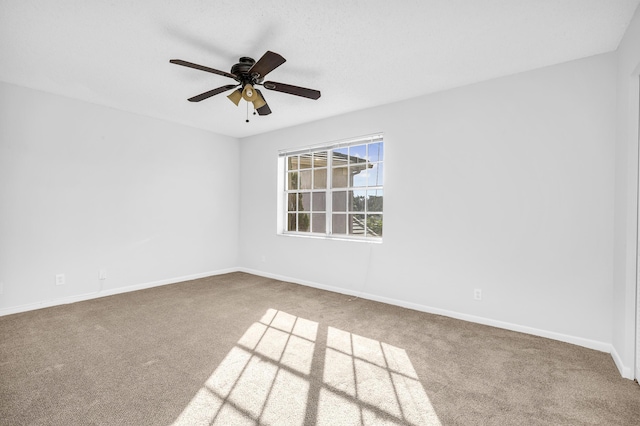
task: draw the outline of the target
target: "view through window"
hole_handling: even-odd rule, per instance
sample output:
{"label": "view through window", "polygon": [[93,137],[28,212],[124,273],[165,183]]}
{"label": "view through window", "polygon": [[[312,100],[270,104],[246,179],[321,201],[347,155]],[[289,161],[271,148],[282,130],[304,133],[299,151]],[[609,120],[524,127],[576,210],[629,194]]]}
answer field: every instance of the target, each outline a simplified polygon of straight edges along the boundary
{"label": "view through window", "polygon": [[384,143],[382,135],[374,135],[339,143],[293,151],[284,151],[279,154],[285,159],[285,171],[284,188],[286,205],[284,227],[284,233],[309,234],[344,237],[359,239],[381,239],[383,235],[383,186],[384,164]]}

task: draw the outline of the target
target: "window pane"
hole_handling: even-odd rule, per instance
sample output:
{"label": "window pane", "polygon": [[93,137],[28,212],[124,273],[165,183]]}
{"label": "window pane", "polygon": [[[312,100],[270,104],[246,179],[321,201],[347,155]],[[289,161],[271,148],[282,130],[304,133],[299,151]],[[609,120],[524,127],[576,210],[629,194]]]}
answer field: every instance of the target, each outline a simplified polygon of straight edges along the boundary
{"label": "window pane", "polygon": [[359,191],[349,191],[349,211],[360,211],[365,212],[365,193],[364,189]]}
{"label": "window pane", "polygon": [[361,162],[366,160],[366,145],[356,145],[358,146],[353,146],[349,147],[349,157],[350,163]]}
{"label": "window pane", "polygon": [[368,179],[369,175],[369,171],[366,164],[357,164],[350,167],[351,174],[353,177],[353,181],[352,186],[356,187],[360,187],[367,186]]}
{"label": "window pane", "polygon": [[312,207],[313,211],[325,211],[326,209],[326,193],[324,192],[316,192],[312,193]]}
{"label": "window pane", "polygon": [[313,166],[315,168],[327,167],[327,151],[320,151],[314,153],[313,156],[314,161]]}
{"label": "window pane", "polygon": [[348,148],[338,148],[340,149],[336,149],[332,150],[332,158],[333,166],[346,166],[348,163]]}
{"label": "window pane", "polygon": [[349,214],[349,220],[348,227],[349,225],[348,233],[352,235],[365,235],[365,225],[364,214]]}
{"label": "window pane", "polygon": [[345,214],[333,214],[332,217],[332,230],[333,234],[346,234],[347,229],[346,228],[346,219],[347,215]]}
{"label": "window pane", "polygon": [[368,160],[372,162],[381,161],[383,161],[383,145],[382,141],[377,143],[373,143],[368,145]]}
{"label": "window pane", "polygon": [[367,212],[383,212],[383,190],[368,190],[367,193]]}
{"label": "window pane", "polygon": [[356,239],[368,238],[377,239],[382,238],[384,154],[384,142],[377,135],[374,139],[367,137],[344,142],[344,146],[333,149],[330,145],[323,147],[315,146],[291,155],[285,155],[285,182],[286,210],[280,214],[285,214],[285,232],[312,233],[318,235],[333,235]]}
{"label": "window pane", "polygon": [[383,186],[383,163],[375,163],[371,169],[369,169],[367,174],[368,178],[368,186]]}
{"label": "window pane", "polygon": [[308,169],[312,167],[312,154],[303,154],[299,156],[299,168],[302,169]]}
{"label": "window pane", "polygon": [[295,156],[291,156],[287,157],[288,166],[288,170],[294,170],[298,169],[298,157],[297,155]]}
{"label": "window pane", "polygon": [[298,188],[298,172],[290,172],[288,173],[287,184],[287,189],[290,190],[297,190]]}
{"label": "window pane", "polygon": [[297,207],[297,194],[295,193],[289,193],[288,196],[287,210],[290,211],[296,211]]}
{"label": "window pane", "polygon": [[326,216],[323,212],[322,214],[315,213],[313,214],[312,215],[312,232],[326,233]]}
{"label": "window pane", "polygon": [[306,212],[311,211],[311,193],[306,192],[304,193],[299,193],[298,196],[298,211],[304,211]]}
{"label": "window pane", "polygon": [[312,188],[311,183],[311,178],[312,174],[311,170],[305,170],[299,172],[300,180],[300,189],[310,189]]}
{"label": "window pane", "polygon": [[347,203],[347,191],[339,191],[333,192],[332,199],[332,210],[335,212],[342,212],[346,211]]}
{"label": "window pane", "polygon": [[308,213],[299,213],[298,216],[298,231],[303,232],[309,232],[310,220],[310,214]]}
{"label": "window pane", "polygon": [[332,188],[342,188],[347,187],[348,181],[348,172],[347,167],[340,167],[336,168],[333,168],[332,175]]}
{"label": "window pane", "polygon": [[382,226],[383,222],[383,215],[377,214],[372,215],[367,215],[367,236],[378,237],[382,237],[383,233],[382,234],[383,228]]}
{"label": "window pane", "polygon": [[296,231],[296,214],[294,213],[289,213],[287,216],[287,222],[288,220],[287,229],[289,231]]}
{"label": "window pane", "polygon": [[321,169],[317,170],[314,170],[314,189],[323,189],[327,188],[327,169]]}

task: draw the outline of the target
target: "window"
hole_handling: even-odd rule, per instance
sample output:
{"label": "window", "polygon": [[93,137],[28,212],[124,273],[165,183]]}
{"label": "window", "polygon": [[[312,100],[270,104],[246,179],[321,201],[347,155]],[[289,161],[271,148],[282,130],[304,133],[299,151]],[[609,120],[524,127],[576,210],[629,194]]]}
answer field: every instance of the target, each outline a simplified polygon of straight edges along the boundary
{"label": "window", "polygon": [[289,234],[329,236],[358,239],[381,239],[383,235],[383,206],[384,142],[381,134],[343,142],[301,150],[280,152],[280,157],[284,157],[284,221],[283,232]]}

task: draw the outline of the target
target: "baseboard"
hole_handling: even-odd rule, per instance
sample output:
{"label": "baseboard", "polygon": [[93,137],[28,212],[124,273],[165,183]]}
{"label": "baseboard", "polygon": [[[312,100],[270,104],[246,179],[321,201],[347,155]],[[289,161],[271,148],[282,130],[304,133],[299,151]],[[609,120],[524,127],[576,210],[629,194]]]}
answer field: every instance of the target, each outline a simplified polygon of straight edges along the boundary
{"label": "baseboard", "polygon": [[624,365],[621,358],[613,345],[612,344],[610,353],[614,362],[620,373],[622,377],[632,380],[634,379],[634,375],[630,367]]}
{"label": "baseboard", "polygon": [[160,286],[182,282],[201,278],[229,273],[238,271],[238,268],[228,268],[219,270],[205,272],[144,283],[104,290],[96,292],[60,298],[6,308],[0,309],[0,316],[2,316],[44,308],[72,303],[93,299]]}
{"label": "baseboard", "polygon": [[389,304],[407,308],[423,312],[435,314],[485,325],[547,338],[572,344],[607,353],[612,353],[613,349],[612,345],[608,343],[564,334],[506,322],[457,312],[391,298],[321,284],[313,282],[251,269],[247,268],[238,268],[239,271],[287,282],[291,282],[311,287]]}
{"label": "baseboard", "polygon": [[318,283],[242,267],[238,267],[200,273],[112,289],[86,294],[0,309],[1,316],[66,304],[155,287],[212,276],[235,272],[243,272],[276,280],[290,282],[311,287],[389,304],[428,313],[440,315],[471,322],[547,338],[568,343],[611,354],[612,358],[622,377],[629,379],[633,379],[631,368],[625,366],[616,350],[611,344],[564,334],[491,319],[428,306],[405,301]]}

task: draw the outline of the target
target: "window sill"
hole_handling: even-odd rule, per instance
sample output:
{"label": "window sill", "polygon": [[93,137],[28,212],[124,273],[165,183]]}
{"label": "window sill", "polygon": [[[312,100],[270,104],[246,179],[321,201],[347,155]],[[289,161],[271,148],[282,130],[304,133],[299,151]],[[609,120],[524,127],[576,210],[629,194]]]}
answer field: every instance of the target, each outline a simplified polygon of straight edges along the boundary
{"label": "window sill", "polygon": [[360,243],[381,244],[383,243],[383,238],[362,238],[342,236],[334,236],[322,235],[307,233],[278,232],[277,235],[279,236],[299,238],[327,240],[340,241]]}

